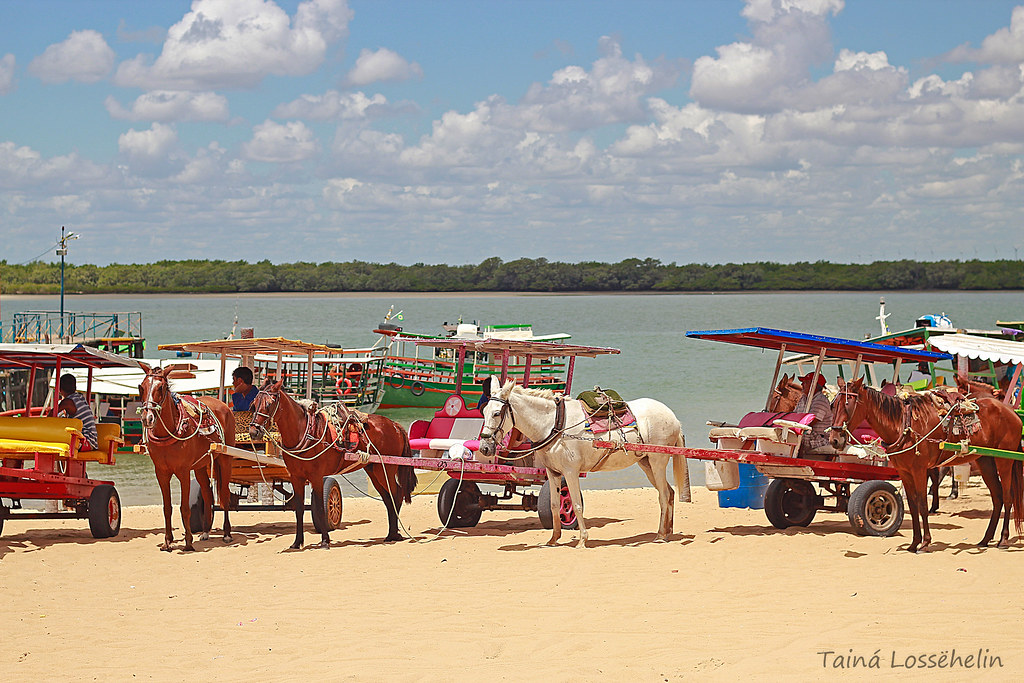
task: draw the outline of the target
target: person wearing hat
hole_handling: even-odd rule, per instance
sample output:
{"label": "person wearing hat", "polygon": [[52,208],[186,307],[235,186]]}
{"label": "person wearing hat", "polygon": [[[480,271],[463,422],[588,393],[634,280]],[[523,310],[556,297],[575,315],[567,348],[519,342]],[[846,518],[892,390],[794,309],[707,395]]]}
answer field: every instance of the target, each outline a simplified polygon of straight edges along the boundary
{"label": "person wearing hat", "polygon": [[796,412],[814,413],[816,418],[811,424],[811,429],[804,433],[800,449],[801,454],[821,453],[832,454],[836,453],[829,444],[828,434],[827,430],[832,426],[833,415],[829,401],[823,390],[826,383],[825,378],[821,375],[817,374],[817,381],[814,381],[815,372],[811,372],[799,378],[804,390],[804,396],[796,407]]}

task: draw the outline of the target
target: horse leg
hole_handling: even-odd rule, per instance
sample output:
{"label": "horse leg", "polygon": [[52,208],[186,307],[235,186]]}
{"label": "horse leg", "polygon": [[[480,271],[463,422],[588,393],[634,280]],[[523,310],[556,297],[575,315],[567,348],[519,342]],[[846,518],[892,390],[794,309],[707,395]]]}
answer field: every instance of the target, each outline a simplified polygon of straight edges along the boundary
{"label": "horse leg", "polygon": [[988,488],[992,502],[992,511],[987,529],[982,540],[978,543],[978,547],[987,547],[994,537],[1003,504],[1003,489],[995,462],[995,459],[988,456],[983,456],[976,460],[984,482]]}
{"label": "horse leg", "polygon": [[585,548],[589,536],[583,515],[582,497],[579,480],[579,471],[567,471],[563,473],[570,496],[580,533],[580,548]]}
{"label": "horse leg", "polygon": [[561,475],[548,468],[547,473],[550,493],[549,502],[553,524],[551,537],[546,545],[552,546],[556,546],[561,534],[561,503],[560,499],[561,479]]}
{"label": "horse leg", "polygon": [[1010,532],[1009,528],[1011,515],[1013,509],[1014,501],[1012,489],[1012,469],[1016,461],[999,458],[996,464],[1000,480],[1003,505],[1003,512],[1004,520],[1000,540],[997,545],[998,548],[1008,548]]}
{"label": "horse leg", "polygon": [[314,527],[321,529],[321,538],[320,547],[326,549],[330,549],[330,541],[326,515],[325,504],[322,498],[323,484],[323,477],[319,477],[319,484],[316,477],[311,483],[311,515],[314,521]]}
{"label": "horse leg", "polygon": [[305,486],[305,480],[297,477],[292,477],[291,480],[293,488],[293,500],[295,504],[296,528],[296,533],[294,541],[290,548],[296,550],[301,548],[304,540],[303,529],[304,496]]}
{"label": "horse leg", "polygon": [[384,465],[371,464],[365,470],[368,478],[380,495],[387,511],[389,527],[388,534],[384,541],[402,541],[403,537],[399,530],[399,513],[402,502],[402,492],[397,479],[397,467]]}
{"label": "horse leg", "polygon": [[[231,461],[226,457],[217,457],[214,462],[215,473],[217,484],[218,498],[224,514],[223,542],[228,543],[232,541],[231,530],[231,526],[229,518],[229,508],[231,503],[230,490],[230,475]],[[212,528],[212,515],[211,513],[211,530]]]}
{"label": "horse leg", "polygon": [[201,467],[195,470],[196,479],[199,486],[201,498],[203,503],[204,517],[203,530],[199,540],[208,540],[213,524],[213,492],[208,469]]}
{"label": "horse leg", "polygon": [[917,503],[921,519],[921,542],[917,551],[923,551],[928,550],[931,542],[931,537],[929,521],[928,494],[927,492],[928,480],[927,470],[925,470],[914,474],[915,483],[914,494],[917,498]]}
{"label": "horse leg", "polygon": [[659,500],[661,513],[656,540],[662,541],[667,540],[667,536],[673,532],[674,511],[674,492],[667,479],[668,455],[660,458],[659,467],[655,468],[650,461],[650,456],[639,459],[638,464],[659,494]]}
{"label": "horse leg", "polygon": [[939,486],[946,468],[933,468],[927,471],[931,483],[930,488],[932,502],[929,513],[937,513],[939,509]]}
{"label": "horse leg", "polygon": [[899,473],[903,485],[911,515],[913,528],[913,540],[906,550],[916,553],[922,540],[922,535],[921,518],[922,512],[919,508],[918,503],[919,499],[914,490],[914,480],[909,471],[900,471]]}
{"label": "horse leg", "polygon": [[160,547],[161,550],[170,551],[174,540],[173,536],[171,519],[172,513],[170,485],[170,480],[172,473],[168,470],[161,468],[157,468],[156,473],[161,493],[165,527],[164,543]]}
{"label": "horse leg", "polygon": [[[186,467],[182,470],[174,472],[179,482],[181,498],[180,507],[180,512],[184,530],[185,543],[184,550],[189,552],[195,550],[193,543],[193,536],[190,526],[191,509],[190,504],[190,474],[191,470]],[[212,491],[208,494],[212,497]]]}

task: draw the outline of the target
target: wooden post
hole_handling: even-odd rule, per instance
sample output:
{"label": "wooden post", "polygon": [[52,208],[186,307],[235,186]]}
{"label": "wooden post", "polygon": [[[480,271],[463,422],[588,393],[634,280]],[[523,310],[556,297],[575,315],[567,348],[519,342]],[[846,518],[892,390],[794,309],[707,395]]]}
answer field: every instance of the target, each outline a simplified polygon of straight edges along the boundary
{"label": "wooden post", "polygon": [[770,386],[765,405],[765,411],[768,411],[770,405],[774,390],[777,384],[779,374],[783,358],[786,349],[786,345],[784,342],[780,348],[772,380]]}
{"label": "wooden post", "polygon": [[525,356],[525,365],[524,374],[522,386],[527,389],[530,375],[530,371],[532,363],[532,355],[529,354]]}
{"label": "wooden post", "polygon": [[574,365],[576,356],[569,356],[569,362],[568,369],[566,377],[566,385],[564,391],[564,395],[570,395],[572,380],[573,379]]}

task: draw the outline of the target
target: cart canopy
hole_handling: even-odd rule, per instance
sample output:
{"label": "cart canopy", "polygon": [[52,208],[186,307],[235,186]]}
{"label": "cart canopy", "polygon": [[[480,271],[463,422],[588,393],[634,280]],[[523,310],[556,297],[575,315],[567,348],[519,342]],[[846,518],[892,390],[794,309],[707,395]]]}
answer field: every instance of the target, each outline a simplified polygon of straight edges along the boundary
{"label": "cart canopy", "polygon": [[15,344],[0,344],[0,369],[27,369],[33,367],[44,369],[53,369],[59,366],[63,369],[78,368],[140,367],[137,360],[80,344],[37,344],[17,343]]}
{"label": "cart canopy", "polygon": [[952,355],[987,361],[1016,365],[1024,363],[1024,342],[989,338],[959,333],[933,337],[929,341],[930,345],[934,348]]}
{"label": "cart canopy", "polygon": [[687,331],[687,337],[711,340],[766,349],[780,350],[784,347],[786,351],[817,355],[824,348],[826,357],[836,359],[855,360],[859,357],[865,362],[891,363],[897,360],[905,362],[933,362],[952,359],[948,353],[916,350],[867,342],[759,327],[721,330]]}

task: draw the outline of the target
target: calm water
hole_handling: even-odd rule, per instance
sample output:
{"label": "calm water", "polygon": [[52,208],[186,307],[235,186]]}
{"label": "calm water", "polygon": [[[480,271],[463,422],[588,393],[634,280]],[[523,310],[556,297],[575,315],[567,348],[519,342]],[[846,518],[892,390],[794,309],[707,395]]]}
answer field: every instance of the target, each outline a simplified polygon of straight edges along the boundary
{"label": "calm water", "polygon": [[[142,311],[148,356],[167,356],[155,348],[159,344],[221,338],[230,332],[237,311],[240,327],[253,327],[257,336],[272,336],[366,347],[376,339],[371,332],[391,306],[404,312],[403,326],[410,331],[439,333],[441,324],[459,319],[484,323],[531,323],[536,333],[569,332],[573,343],[620,348],[621,355],[577,360],[574,393],[597,385],[618,390],[625,398],[648,396],[666,403],[679,417],[690,446],[706,445],[707,420],[738,420],[744,413],[763,407],[777,353],[683,337],[687,330],[763,326],[857,339],[878,333],[878,293],[776,293],[766,294],[565,295],[324,295],[68,296],[64,309],[79,311]],[[1024,298],[1021,293],[901,292],[885,294],[892,330],[912,328],[915,318],[927,313],[946,313],[958,327],[992,329],[997,319],[1024,320]],[[122,456],[114,470],[92,465],[91,476],[115,479],[124,504],[154,504],[160,501],[150,462],[142,456]],[[59,310],[59,297],[4,296],[1,302],[5,325],[16,310]],[[592,476],[585,481],[590,488],[611,488],[649,485],[638,467],[623,471]],[[381,411],[404,424],[429,415],[430,411]],[[351,480],[362,488],[365,480],[359,475]]]}

